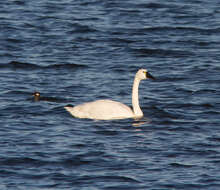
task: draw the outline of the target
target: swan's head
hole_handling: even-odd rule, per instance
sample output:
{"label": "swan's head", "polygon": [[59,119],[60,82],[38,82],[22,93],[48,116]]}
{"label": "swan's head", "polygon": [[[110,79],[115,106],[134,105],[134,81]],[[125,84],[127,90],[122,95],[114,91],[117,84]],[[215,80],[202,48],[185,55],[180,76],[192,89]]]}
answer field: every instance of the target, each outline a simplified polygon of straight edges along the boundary
{"label": "swan's head", "polygon": [[149,73],[150,72],[145,69],[139,69],[137,73],[136,74],[136,78],[140,79],[138,80],[149,79],[147,78],[155,80],[155,78]]}

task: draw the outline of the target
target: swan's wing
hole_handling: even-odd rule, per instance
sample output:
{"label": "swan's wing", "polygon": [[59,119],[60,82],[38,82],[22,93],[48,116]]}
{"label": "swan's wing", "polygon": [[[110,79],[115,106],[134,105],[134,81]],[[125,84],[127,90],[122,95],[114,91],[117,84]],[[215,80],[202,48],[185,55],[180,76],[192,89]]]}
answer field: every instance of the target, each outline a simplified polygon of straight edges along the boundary
{"label": "swan's wing", "polygon": [[97,100],[97,101],[85,103],[74,107],[72,109],[74,113],[71,113],[76,117],[85,118],[98,119],[105,120],[112,119],[129,118],[134,116],[132,111],[131,108],[122,103],[110,100]]}

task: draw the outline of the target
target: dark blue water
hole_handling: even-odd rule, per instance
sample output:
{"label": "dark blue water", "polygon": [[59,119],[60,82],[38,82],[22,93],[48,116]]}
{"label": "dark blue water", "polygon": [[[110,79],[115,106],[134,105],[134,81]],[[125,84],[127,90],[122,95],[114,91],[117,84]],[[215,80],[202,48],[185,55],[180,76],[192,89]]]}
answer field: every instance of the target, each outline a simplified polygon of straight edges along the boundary
{"label": "dark blue water", "polygon": [[[220,190],[220,73],[220,4],[218,0],[207,1],[203,0],[183,1],[174,0],[170,1],[118,0],[101,1],[97,0],[68,0],[58,1],[11,0],[0,2],[0,120],[0,189],[20,189],[48,189],[119,190],[123,189],[182,190],[191,190],[199,189]],[[132,119],[109,121],[95,121],[74,118],[62,108],[68,104],[76,104],[102,98],[110,98],[131,105],[131,90],[134,74],[140,68],[146,68],[158,79],[154,82],[149,80],[140,83],[140,103],[145,116],[140,122]],[[43,97],[53,97],[53,101],[34,101],[31,95],[35,91],[40,91]]]}

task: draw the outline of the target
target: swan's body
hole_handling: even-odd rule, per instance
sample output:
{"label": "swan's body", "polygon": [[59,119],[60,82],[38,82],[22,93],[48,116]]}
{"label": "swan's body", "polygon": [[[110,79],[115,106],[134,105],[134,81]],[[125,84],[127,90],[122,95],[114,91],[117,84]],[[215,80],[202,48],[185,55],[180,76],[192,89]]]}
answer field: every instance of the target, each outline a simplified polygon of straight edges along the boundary
{"label": "swan's body", "polygon": [[126,105],[116,101],[108,100],[99,100],[82,104],[78,105],[74,107],[68,106],[64,108],[69,112],[75,117],[81,118],[85,118],[101,120],[123,119],[130,118],[138,118],[143,116],[143,112],[141,110],[139,106],[138,93],[138,89],[140,81],[144,79],[150,78],[154,79],[147,70],[143,69],[141,69],[136,73],[133,85],[132,94],[132,102],[133,110],[129,107]]}
{"label": "swan's body", "polygon": [[133,117],[133,112],[130,107],[127,106],[119,102],[106,99],[102,100],[99,100],[82,104],[74,107],[65,107],[66,110],[70,112],[73,116],[80,118],[86,118],[102,120],[117,119],[119,119]]}

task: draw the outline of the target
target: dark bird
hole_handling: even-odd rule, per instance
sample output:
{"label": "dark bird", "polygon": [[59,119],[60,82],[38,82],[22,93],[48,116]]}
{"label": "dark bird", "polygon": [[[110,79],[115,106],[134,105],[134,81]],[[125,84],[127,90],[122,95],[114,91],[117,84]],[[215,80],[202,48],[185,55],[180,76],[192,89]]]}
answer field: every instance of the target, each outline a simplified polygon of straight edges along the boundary
{"label": "dark bird", "polygon": [[58,102],[56,103],[61,102],[65,102],[65,100],[64,99],[60,99],[55,97],[42,97],[40,93],[40,92],[37,91],[32,94],[34,97],[34,101],[43,101],[54,102]]}

